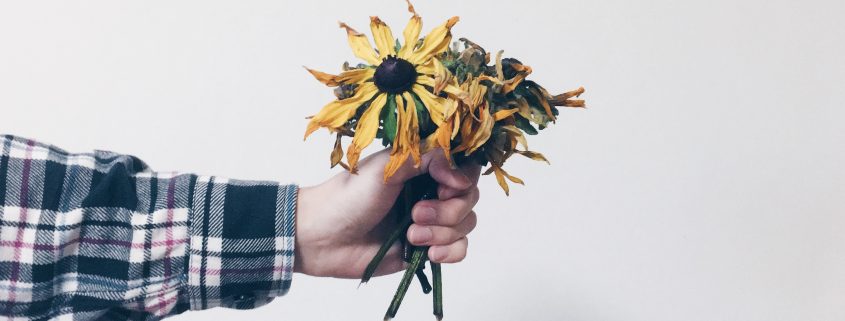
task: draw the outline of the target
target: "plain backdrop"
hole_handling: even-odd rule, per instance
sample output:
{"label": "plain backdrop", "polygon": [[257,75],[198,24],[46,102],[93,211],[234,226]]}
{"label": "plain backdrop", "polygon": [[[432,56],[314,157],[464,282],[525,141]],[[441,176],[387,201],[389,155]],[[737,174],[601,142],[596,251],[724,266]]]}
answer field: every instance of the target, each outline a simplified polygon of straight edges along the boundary
{"label": "plain backdrop", "polygon": [[[536,70],[530,77],[556,93],[584,86],[589,109],[565,109],[556,125],[529,140],[530,146],[549,157],[552,166],[515,158],[505,167],[528,184],[514,187],[506,198],[492,177],[482,177],[478,228],[470,237],[470,254],[464,263],[445,267],[445,309],[447,320],[657,320],[845,321],[845,40],[845,1],[716,0],[712,1],[417,1],[415,6],[425,21],[424,32],[455,14],[462,18],[453,33],[521,60]],[[345,59],[356,62],[336,21],[342,20],[368,33],[368,15],[378,15],[400,33],[408,18],[403,0],[310,1],[1,1],[0,6],[0,132],[32,137],[74,151],[104,149],[137,155],[158,170],[176,170],[246,179],[266,179],[305,185],[317,184],[337,172],[327,167],[332,141],[323,131],[302,142],[306,118],[332,99],[331,91],[309,77],[302,65],[336,73]],[[380,320],[398,281],[399,274],[378,279],[359,289],[355,280],[318,279],[295,274],[290,294],[254,311],[220,310],[186,313],[175,320]],[[414,283],[396,320],[431,320],[431,301]]]}

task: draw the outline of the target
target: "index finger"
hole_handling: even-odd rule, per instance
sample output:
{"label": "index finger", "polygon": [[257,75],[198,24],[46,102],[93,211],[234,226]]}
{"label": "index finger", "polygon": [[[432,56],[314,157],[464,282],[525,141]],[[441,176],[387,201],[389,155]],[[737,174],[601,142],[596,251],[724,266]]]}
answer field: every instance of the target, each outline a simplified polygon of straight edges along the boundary
{"label": "index finger", "polygon": [[450,199],[456,197],[465,195],[477,185],[481,171],[481,166],[473,161],[469,161],[459,166],[458,171],[462,172],[469,180],[471,184],[466,188],[455,188],[444,185],[440,185],[438,189],[438,198],[442,200]]}

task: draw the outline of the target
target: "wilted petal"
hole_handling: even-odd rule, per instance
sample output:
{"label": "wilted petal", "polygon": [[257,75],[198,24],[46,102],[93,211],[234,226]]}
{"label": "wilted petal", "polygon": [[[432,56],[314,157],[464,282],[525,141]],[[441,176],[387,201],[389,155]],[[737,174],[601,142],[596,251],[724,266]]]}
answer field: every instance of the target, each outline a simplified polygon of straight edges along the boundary
{"label": "wilted petal", "polygon": [[389,56],[396,56],[395,47],[395,38],[393,37],[391,29],[382,21],[376,16],[372,16],[370,25],[374,40],[379,52],[379,58],[383,59]]}
{"label": "wilted petal", "polygon": [[399,57],[408,61],[414,51],[416,45],[418,41],[422,26],[422,22],[420,16],[417,15],[412,4],[408,1],[408,10],[413,14],[403,32],[404,42],[399,52]]}
{"label": "wilted petal", "polygon": [[468,148],[464,155],[469,155],[485,144],[492,134],[492,129],[495,123],[493,120],[486,107],[482,107],[479,111],[480,114],[479,119],[480,126],[473,132],[471,137],[467,144]]}
{"label": "wilted petal", "polygon": [[410,154],[414,161],[414,167],[419,167],[421,163],[420,143],[419,126],[416,103],[408,92],[404,92],[402,96],[407,101],[406,106],[406,113],[408,120],[409,118],[407,129],[409,134],[407,140],[410,151]]}
{"label": "wilted petal", "polygon": [[504,171],[494,165],[493,166],[492,168],[498,183],[505,193],[507,197],[508,195],[509,197],[509,187],[506,181],[505,180],[503,172]]}
{"label": "wilted petal", "polygon": [[358,121],[354,137],[347,153],[347,159],[352,172],[356,170],[361,151],[371,144],[377,133],[379,125],[379,117],[382,109],[385,105],[388,97],[386,93],[381,93],[376,97],[363,114]]}
{"label": "wilted petal", "polygon": [[365,83],[358,88],[354,96],[346,99],[333,101],[324,107],[316,114],[310,120],[305,133],[305,138],[315,131],[320,127],[324,127],[332,129],[340,127],[346,123],[349,119],[353,117],[357,109],[365,102],[371,99],[378,91],[375,85],[371,83]]}
{"label": "wilted petal", "polygon": [[520,130],[516,127],[512,125],[508,125],[506,126],[501,126],[502,129],[510,134],[510,136],[517,140],[519,143],[523,145],[523,148],[528,149],[527,141],[521,130]]}
{"label": "wilted petal", "polygon": [[516,150],[515,152],[519,154],[529,158],[533,160],[546,162],[547,164],[551,164],[550,163],[545,157],[545,156],[540,153],[529,151],[522,151]]}
{"label": "wilted petal", "polygon": [[585,101],[581,100],[569,99],[571,98],[580,96],[585,91],[583,87],[579,87],[581,88],[575,90],[558,95],[555,96],[548,102],[554,106],[577,107],[585,107]]}
{"label": "wilted petal", "polygon": [[451,40],[451,28],[459,21],[459,17],[453,17],[434,29],[424,38],[423,43],[416,51],[409,55],[408,60],[414,64],[420,64],[425,62],[433,56],[446,51],[449,47]]}
{"label": "wilted petal", "polygon": [[[421,85],[415,83],[412,90],[420,99],[429,112],[432,121],[438,126],[442,125],[445,115],[445,109],[446,99],[434,95]],[[419,78],[425,78],[424,76]]]}
{"label": "wilted petal", "polygon": [[435,148],[441,148],[450,164],[452,164],[451,152],[450,150],[454,118],[450,118],[443,123],[443,125],[438,127],[435,131],[426,138],[424,143],[422,153],[426,153]]}
{"label": "wilted petal", "polygon": [[349,44],[353,51],[354,55],[372,65],[378,65],[380,62],[377,55],[365,34],[363,34],[357,31],[346,24],[341,22],[340,27],[346,29]]}
{"label": "wilted petal", "polygon": [[334,75],[322,72],[305,67],[305,69],[315,77],[320,82],[328,86],[335,87],[344,84],[361,83],[371,78],[374,74],[374,69],[369,68],[359,69],[353,69],[345,71],[338,75]]}
{"label": "wilted petal", "polygon": [[506,118],[511,116],[515,113],[519,112],[519,108],[513,108],[511,109],[501,110],[493,114],[494,121],[498,121]]}
{"label": "wilted petal", "polygon": [[522,71],[517,73],[517,75],[513,78],[506,80],[501,89],[502,93],[505,94],[512,92],[533,70],[529,67],[524,65],[525,69]]}

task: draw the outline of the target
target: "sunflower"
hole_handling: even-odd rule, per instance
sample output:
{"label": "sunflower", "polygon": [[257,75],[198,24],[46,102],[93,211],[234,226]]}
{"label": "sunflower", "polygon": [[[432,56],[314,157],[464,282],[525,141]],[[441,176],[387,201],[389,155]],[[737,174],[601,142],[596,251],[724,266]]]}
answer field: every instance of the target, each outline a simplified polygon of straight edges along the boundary
{"label": "sunflower", "polygon": [[[400,44],[394,37],[390,28],[377,17],[371,17],[370,26],[376,46],[375,50],[367,37],[344,23],[340,23],[340,27],[346,30],[349,44],[355,56],[365,62],[336,75],[305,68],[319,81],[328,86],[341,88],[338,99],[328,104],[311,118],[305,133],[305,138],[322,126],[338,134],[332,156],[332,165],[342,164],[354,173],[361,153],[379,134],[392,145],[391,158],[385,169],[385,181],[410,157],[414,159],[414,166],[420,166],[420,126],[429,127],[428,120],[439,128],[450,115],[448,109],[448,100],[438,95],[441,91],[457,97],[463,96],[459,87],[449,80],[451,76],[438,60],[437,56],[447,51],[451,41],[451,29],[458,21],[459,17],[453,17],[435,28],[420,41],[419,37],[423,22],[409,1],[408,9],[412,16],[403,32],[404,43]],[[346,154],[348,167],[340,161],[343,155],[340,139],[345,135],[354,137]]]}

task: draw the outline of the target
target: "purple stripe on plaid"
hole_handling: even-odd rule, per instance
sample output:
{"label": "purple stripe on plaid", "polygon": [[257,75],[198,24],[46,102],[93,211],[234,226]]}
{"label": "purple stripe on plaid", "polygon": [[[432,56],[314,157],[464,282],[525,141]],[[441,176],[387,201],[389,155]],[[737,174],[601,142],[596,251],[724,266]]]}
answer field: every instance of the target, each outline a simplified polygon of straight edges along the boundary
{"label": "purple stripe on plaid", "polygon": [[[22,182],[20,196],[20,218],[19,222],[27,222],[27,212],[31,163],[32,150],[35,142],[29,139],[27,142],[26,157],[24,164],[22,175]],[[13,265],[9,278],[11,291],[8,296],[8,302],[16,302],[16,285],[20,276],[20,271],[21,247],[15,245],[13,258],[15,263]],[[26,229],[25,224],[22,226],[19,224],[16,237],[16,243],[23,243],[24,233]],[[9,305],[10,310],[12,305]]]}
{"label": "purple stripe on plaid", "polygon": [[[145,244],[135,244],[129,241],[106,239],[84,238],[77,238],[68,241],[58,246],[54,245],[35,244],[27,242],[11,241],[0,241],[0,246],[25,248],[29,248],[37,250],[55,251],[62,250],[69,246],[80,244],[107,245],[120,246],[128,248],[144,248]],[[150,244],[154,247],[161,246],[171,247],[175,245],[188,244],[188,238],[184,238],[182,239],[176,239],[165,241],[153,242]]]}
{"label": "purple stripe on plaid", "polygon": [[[171,179],[168,185],[166,196],[167,218],[167,224],[165,228],[166,240],[166,244],[164,262],[164,277],[168,278],[172,275],[171,266],[172,241],[173,237],[172,225],[174,213],[173,209],[175,204],[174,197],[176,179]],[[171,300],[165,299],[165,294],[168,293],[168,286],[166,283],[163,290],[159,294],[158,315],[166,315],[168,310],[168,304],[175,303],[176,299],[175,295]]]}

